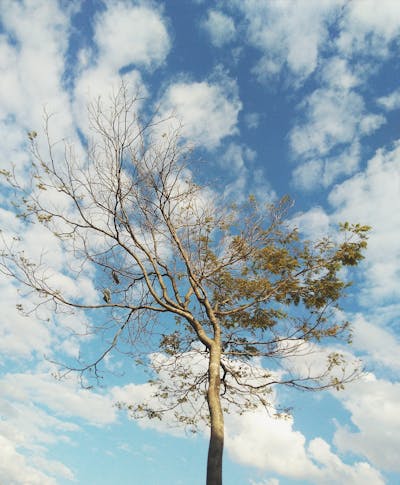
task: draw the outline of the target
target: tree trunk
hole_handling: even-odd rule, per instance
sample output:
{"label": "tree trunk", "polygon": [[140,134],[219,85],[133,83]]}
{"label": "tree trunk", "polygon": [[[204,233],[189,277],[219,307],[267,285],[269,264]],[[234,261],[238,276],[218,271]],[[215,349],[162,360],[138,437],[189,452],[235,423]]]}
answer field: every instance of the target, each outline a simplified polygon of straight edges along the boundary
{"label": "tree trunk", "polygon": [[207,485],[222,485],[222,464],[224,441],[224,421],[220,395],[221,378],[220,377],[220,368],[221,352],[219,344],[212,346],[210,350],[209,371],[209,385],[207,395],[207,399],[210,416],[210,424],[211,428],[208,454],[207,471]]}

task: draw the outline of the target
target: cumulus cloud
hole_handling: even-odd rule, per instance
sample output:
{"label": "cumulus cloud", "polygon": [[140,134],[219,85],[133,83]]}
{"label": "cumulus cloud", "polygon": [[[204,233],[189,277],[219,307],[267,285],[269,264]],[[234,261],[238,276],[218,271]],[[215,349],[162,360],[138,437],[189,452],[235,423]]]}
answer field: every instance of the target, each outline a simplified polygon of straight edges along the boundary
{"label": "cumulus cloud", "polygon": [[[5,28],[5,33],[0,36],[0,76],[2,80],[2,87],[0,95],[0,119],[6,120],[9,116],[22,128],[26,130],[34,129],[39,132],[42,126],[43,109],[45,105],[49,113],[62,111],[64,116],[55,123],[53,128],[57,138],[71,132],[71,117],[68,107],[68,97],[63,87],[64,61],[68,45],[70,24],[69,9],[62,11],[57,2],[49,2],[42,0],[35,2],[15,2],[11,0],[5,0],[2,4],[0,18]],[[6,128],[8,133],[13,130],[13,123]]]}
{"label": "cumulus cloud", "polygon": [[306,212],[297,214],[292,218],[291,223],[300,230],[301,234],[305,237],[312,240],[325,236],[330,233],[330,219],[324,210],[320,207],[314,207]]}
{"label": "cumulus cloud", "polygon": [[245,167],[246,163],[253,161],[257,154],[247,146],[241,145],[234,143],[230,143],[222,157],[218,161],[220,165],[224,168],[228,168],[237,174],[241,172]]}
{"label": "cumulus cloud", "polygon": [[[157,382],[140,384],[131,383],[120,387],[115,387],[110,391],[114,401],[125,406],[134,405],[162,412],[162,420],[151,418],[145,413],[138,412],[131,414],[134,419],[140,416],[138,420],[139,426],[182,437],[185,431],[185,425],[190,430],[197,429],[205,431],[206,401],[203,397],[199,399],[198,388],[193,391],[180,394],[179,388],[183,372],[191,372],[187,377],[196,380],[207,374],[207,361],[203,350],[194,346],[191,350],[181,355],[179,359],[158,352],[150,355],[150,364],[157,378]],[[181,416],[193,417],[197,423],[193,426],[190,422],[186,423],[180,420]],[[177,404],[177,399],[184,395],[185,399]],[[163,397],[158,396],[160,389],[163,389]],[[204,385],[198,386],[204,390]]]}
{"label": "cumulus cloud", "polygon": [[310,191],[320,187],[329,187],[339,176],[350,175],[355,172],[359,165],[360,159],[360,144],[358,140],[354,140],[352,144],[345,148],[339,155],[307,160],[294,169],[292,175],[292,181],[295,187],[299,188],[305,191]]}
{"label": "cumulus cloud", "polygon": [[322,61],[318,76],[321,80],[324,86],[336,89],[351,90],[363,82],[363,72],[355,65],[351,65],[348,60],[338,55],[335,55]]}
{"label": "cumulus cloud", "polygon": [[400,108],[400,89],[398,89],[386,96],[381,97],[377,99],[377,103],[382,106],[385,110],[390,111],[395,110]]}
{"label": "cumulus cloud", "polygon": [[[293,74],[296,85],[301,84],[309,76],[315,72],[320,60],[329,56],[338,54],[344,57],[350,57],[360,53],[380,60],[390,54],[391,44],[396,41],[400,29],[399,6],[397,0],[386,0],[378,6],[374,0],[367,0],[363,2],[348,2],[344,0],[328,0],[322,1],[312,0],[305,2],[298,0],[290,2],[259,2],[255,0],[237,1],[235,3],[237,9],[245,16],[248,38],[248,42],[260,51],[261,57],[254,71],[261,79],[277,77],[283,68]],[[339,31],[327,50],[325,41],[333,35],[329,30],[333,25]]]}
{"label": "cumulus cloud", "polygon": [[323,467],[316,473],[316,477],[311,480],[315,483],[323,485],[334,485],[338,483],[345,483],[349,485],[361,485],[366,483],[370,483],[374,485],[384,485],[384,480],[381,474],[369,464],[365,462],[357,462],[351,465],[344,464],[337,454],[332,452],[329,444],[319,437],[310,442],[308,450],[311,457]]}
{"label": "cumulus cloud", "polygon": [[236,30],[235,25],[233,19],[229,16],[218,10],[213,10],[211,8],[208,12],[207,17],[202,24],[203,28],[206,30],[210,37],[212,44],[217,47],[221,47],[229,43],[234,39],[236,34]]}
{"label": "cumulus cloud", "polygon": [[[71,26],[71,16],[75,2],[71,2],[68,7],[61,8],[59,2],[29,1],[14,2],[6,0],[2,5],[0,16],[3,32],[0,36],[0,63],[0,76],[2,80],[2,89],[0,95],[0,129],[7,133],[2,142],[2,168],[12,170],[20,180],[22,187],[31,184],[28,167],[32,158],[29,148],[27,132],[33,130],[38,133],[35,142],[40,150],[44,149],[43,154],[48,152],[47,140],[45,134],[45,118],[51,116],[51,135],[55,154],[64,154],[64,143],[54,143],[64,139],[72,140],[76,139],[73,117],[68,94],[65,87],[66,59],[69,45]],[[30,228],[26,233],[26,242],[32,251],[36,253],[46,247],[48,242],[50,256],[56,256],[48,237],[37,228]],[[5,220],[5,211],[0,216],[3,231],[10,226],[18,232],[22,227],[14,217],[12,224]],[[5,207],[9,207],[10,200],[5,189],[2,201]],[[55,265],[60,261],[59,255],[53,259]]]}
{"label": "cumulus cloud", "polygon": [[[116,92],[120,88],[122,78],[128,87],[131,94],[136,94],[141,97],[147,94],[139,69],[153,70],[163,64],[171,48],[171,42],[164,17],[161,10],[145,4],[111,0],[106,3],[106,9],[97,15],[94,27],[94,50],[81,49],[75,75],[74,100],[74,109],[76,122],[83,132],[87,134],[89,130],[86,116],[81,115],[87,111],[87,104],[101,95],[104,99]],[[120,74],[123,68],[129,69],[126,73]]]}
{"label": "cumulus cloud", "polygon": [[[260,412],[254,412],[239,416],[228,416],[226,420],[226,445],[229,455],[237,462],[289,478],[305,481],[316,484],[333,485],[339,483],[362,485],[367,482],[377,485],[383,485],[384,481],[380,473],[366,462],[357,462],[350,465],[344,463],[340,457],[332,451],[330,445],[321,438],[315,438],[307,445],[305,436],[295,429],[293,419],[277,419]],[[276,483],[280,482],[266,480],[262,484]]]}
{"label": "cumulus cloud", "polygon": [[[293,171],[292,180],[295,186],[305,190],[312,190],[319,186],[328,187],[340,176],[353,174],[357,169],[361,158],[360,141],[363,137],[370,135],[384,124],[386,120],[382,115],[367,112],[363,98],[357,93],[346,88],[327,85],[316,90],[304,100],[299,109],[303,120],[293,127],[290,134],[290,142],[293,158],[300,165]],[[351,85],[350,81],[343,80],[341,85]]]}
{"label": "cumulus cloud", "polygon": [[345,407],[351,414],[351,421],[358,430],[354,431],[339,424],[333,441],[341,452],[350,452],[362,455],[371,461],[374,465],[387,470],[400,471],[397,451],[400,446],[400,419],[398,411],[398,403],[400,399],[400,384],[377,378],[370,373],[363,380],[348,387],[339,397]]}
{"label": "cumulus cloud", "polygon": [[143,3],[133,4],[129,2],[111,0],[106,3],[107,7],[105,11],[98,15],[95,22],[94,40],[98,51],[98,65],[106,66],[115,71],[130,64],[141,65],[147,68],[158,66],[164,62],[171,46],[169,35],[161,12]]}
{"label": "cumulus cloud", "polygon": [[292,177],[292,182],[294,186],[304,191],[308,191],[317,188],[323,178],[324,164],[323,160],[317,159],[313,159],[307,161],[303,163],[293,170]]}
{"label": "cumulus cloud", "polygon": [[[369,160],[366,168],[333,188],[328,196],[328,200],[331,206],[331,210],[327,211],[321,208],[313,208],[308,212],[296,215],[292,221],[309,237],[316,237],[320,234],[329,232],[329,227],[344,221],[357,222],[372,226],[365,261],[361,264],[364,275],[363,291],[360,295],[360,302],[373,310],[377,303],[382,303],[382,299],[388,304],[398,298],[400,283],[400,254],[398,248],[398,234],[400,230],[400,201],[398,195],[400,191],[400,142],[396,141],[391,148],[377,150],[376,154]],[[306,177],[316,177],[314,170],[322,177],[317,164],[315,169],[310,163],[310,173]]]}
{"label": "cumulus cloud", "polygon": [[[0,447],[2,451],[0,455],[0,479],[2,483],[6,483],[12,485],[24,484],[29,485],[56,485],[56,479],[41,471],[50,466],[54,467],[58,462],[52,462],[42,459],[39,465],[41,469],[36,468],[30,464],[25,456],[18,452],[13,442],[0,435]],[[62,469],[60,467],[57,474],[65,477],[63,478],[73,479],[73,474],[68,468],[61,465]]]}
{"label": "cumulus cloud", "polygon": [[[106,65],[95,65],[83,70],[76,80],[74,94],[76,99],[84,109],[79,113],[81,118],[87,118],[86,114],[87,110],[87,103],[95,101],[100,96],[107,101],[112,94],[117,92],[121,85],[121,81],[123,80],[132,93],[138,92],[142,95],[147,94],[143,84],[141,75],[139,71],[133,70],[121,76],[117,71],[111,69]],[[85,115],[81,116],[83,112]]]}
{"label": "cumulus cloud", "polygon": [[[397,375],[400,363],[399,357],[399,343],[394,334],[382,325],[394,324],[398,311],[398,296],[400,265],[398,246],[398,235],[400,230],[399,209],[398,205],[400,189],[400,144],[397,140],[390,148],[378,150],[365,169],[334,188],[330,194],[329,199],[332,209],[330,214],[322,209],[314,209],[300,216],[297,222],[299,227],[312,234],[327,231],[330,224],[346,220],[370,224],[372,229],[365,260],[362,265],[363,279],[360,301],[371,312],[369,317],[358,314],[349,318],[354,324],[353,343],[355,350],[359,352],[368,367],[390,375]],[[368,374],[366,378],[347,387],[345,391],[335,396],[351,414],[352,428],[338,424],[334,442],[341,453],[349,452],[363,456],[375,466],[388,470],[398,470],[398,461],[393,450],[400,448],[397,441],[399,422],[396,411],[399,400],[399,384]],[[331,477],[341,483],[352,483],[354,477],[352,472],[345,480]],[[364,466],[358,473],[373,473]],[[381,483],[381,479],[376,476],[371,483]],[[329,451],[325,449],[324,454],[329,455]],[[317,447],[323,451],[323,446]]]}
{"label": "cumulus cloud", "polygon": [[70,380],[57,381],[48,374],[24,374],[7,374],[1,379],[2,385],[2,394],[16,401],[30,400],[34,402],[45,404],[50,409],[64,416],[79,417],[94,425],[102,425],[114,422],[116,419],[116,412],[109,397],[81,388],[77,382]]}
{"label": "cumulus cloud", "polygon": [[397,39],[400,31],[400,4],[395,0],[384,0],[381,4],[377,4],[374,0],[366,0],[362,2],[346,2],[343,12],[339,22],[340,33],[337,42],[338,49],[349,56],[361,53],[378,58],[382,58],[389,55],[391,43]]}
{"label": "cumulus cloud", "polygon": [[[398,235],[400,230],[399,209],[398,205],[400,189],[400,145],[397,141],[391,148],[378,150],[365,169],[334,188],[331,192],[329,198],[333,211],[330,215],[321,209],[315,209],[298,217],[297,225],[312,234],[327,231],[331,223],[347,220],[370,224],[372,228],[366,259],[362,266],[363,276],[363,288],[360,298],[363,305],[371,310],[371,316],[367,318],[358,314],[350,318],[353,322],[354,328],[353,341],[355,350],[359,352],[369,368],[377,369],[397,375],[400,363],[399,357],[400,348],[394,334],[381,326],[395,321],[399,306],[389,304],[398,300],[400,265],[398,246]],[[399,423],[396,413],[399,389],[398,383],[376,378],[370,373],[366,379],[348,386],[344,392],[336,395],[351,414],[351,420],[357,431],[339,424],[335,437],[335,443],[341,453],[350,452],[363,456],[376,466],[388,470],[398,470],[398,462],[393,451],[399,448],[397,441]],[[352,483],[350,476],[338,482]],[[380,483],[376,477],[374,483]],[[363,473],[369,471],[363,468]]]}
{"label": "cumulus cloud", "polygon": [[370,366],[376,367],[376,365],[383,366],[390,370],[397,372],[400,368],[400,343],[393,333],[379,325],[373,323],[360,314],[358,314],[352,319],[353,327],[353,344],[354,348],[364,353],[363,360],[368,362]]}
{"label": "cumulus cloud", "polygon": [[82,389],[76,381],[56,381],[46,373],[7,373],[0,378],[0,411],[2,418],[0,422],[0,446],[2,450],[0,458],[0,481],[16,485],[22,483],[32,485],[40,484],[55,485],[58,477],[74,480],[73,472],[62,463],[48,457],[48,447],[60,442],[70,442],[70,433],[76,433],[80,428],[73,420],[77,418],[97,426],[108,424],[116,420],[116,413],[109,398],[103,395]]}
{"label": "cumulus cloud", "polygon": [[329,196],[329,201],[333,209],[332,220],[335,222],[348,220],[371,225],[372,229],[364,265],[366,280],[365,297],[364,302],[369,305],[375,302],[381,302],[382,298],[393,299],[399,297],[400,279],[400,254],[398,248],[398,236],[400,229],[400,159],[400,142],[396,141],[392,148],[378,150],[373,158],[369,161],[366,169],[350,178],[341,184],[335,186]]}
{"label": "cumulus cloud", "polygon": [[238,96],[236,82],[226,76],[223,76],[215,82],[210,81],[194,82],[178,82],[169,86],[161,102],[161,118],[165,118],[172,114],[182,123],[182,135],[190,141],[200,145],[209,150],[216,148],[224,138],[238,133],[238,114],[242,108],[242,104]]}
{"label": "cumulus cloud", "polygon": [[279,73],[284,65],[296,78],[296,83],[300,82],[310,75],[316,69],[321,46],[328,36],[328,28],[329,22],[333,22],[344,0],[330,0],[322,2],[317,0],[284,2],[261,2],[254,0],[236,1],[237,8],[244,14],[248,25],[247,30],[249,42],[261,51],[261,58],[254,70],[260,79],[273,77]]}
{"label": "cumulus cloud", "polygon": [[350,144],[359,136],[370,133],[378,128],[384,121],[383,116],[367,114],[362,97],[353,91],[326,89],[322,88],[315,91],[304,100],[305,121],[294,127],[290,135],[291,147],[293,151],[294,157],[304,157],[308,158],[327,155],[338,144]]}
{"label": "cumulus cloud", "polygon": [[[26,224],[16,218],[13,212],[0,208],[1,240],[5,242],[12,253],[17,254],[23,250],[26,258],[37,265],[35,275],[45,281],[49,286],[63,291],[67,299],[72,298],[81,299],[81,301],[92,302],[98,298],[92,279],[92,269],[88,264],[85,268],[76,261],[71,246],[63,245],[59,239],[46,227],[41,224]],[[55,207],[54,212],[60,214],[67,214],[69,209],[62,198],[52,197],[46,189],[46,207],[51,208]],[[47,265],[40,265],[44,254],[47,260]],[[77,273],[81,274],[78,278]]]}
{"label": "cumulus cloud", "polygon": [[317,471],[316,467],[307,456],[305,445],[306,440],[303,434],[293,429],[293,419],[278,419],[268,416],[265,412],[251,413],[240,416],[227,416],[226,421],[226,446],[231,457],[236,461],[242,464],[255,467],[294,478],[304,478],[311,475]]}
{"label": "cumulus cloud", "polygon": [[[304,434],[295,429],[294,417],[288,416],[284,419],[276,417],[276,402],[278,397],[274,390],[270,396],[270,405],[268,414],[264,409],[239,414],[234,405],[225,418],[226,435],[225,442],[227,451],[231,459],[238,463],[285,477],[300,480],[306,480],[311,483],[320,484],[350,483],[354,485],[362,485],[366,480],[376,485],[380,485],[384,483],[379,472],[364,461],[348,465],[330,449],[330,445],[321,438],[316,438],[308,443]],[[112,396],[117,401],[135,405],[145,403],[151,408],[156,409],[161,405],[169,406],[168,397],[161,402],[153,396],[155,389],[154,385],[147,384],[131,384],[112,389]],[[171,424],[176,421],[172,409],[163,414],[163,420],[151,420],[146,417],[139,421],[139,425],[145,428],[152,428],[165,433],[180,435],[182,431]],[[159,373],[162,386],[170,380],[170,374],[174,372],[173,360],[161,354],[153,354],[151,359],[163,364]],[[195,370],[200,375],[207,371],[204,355],[193,351],[184,356],[183,364],[185,368],[185,358],[195,363]],[[313,354],[314,364],[318,366],[321,358]],[[304,371],[307,375],[310,362],[304,364]],[[204,436],[208,435],[206,427],[201,426]],[[184,413],[186,404],[183,404],[179,411]],[[186,411],[194,412],[190,404]],[[277,483],[267,481],[261,483]],[[202,403],[196,402],[197,407]]]}
{"label": "cumulus cloud", "polygon": [[41,354],[45,354],[49,351],[53,338],[51,328],[42,321],[37,319],[32,316],[29,320],[29,339],[27,339],[27,331],[28,319],[19,312],[15,307],[20,300],[17,293],[17,288],[8,282],[3,281],[0,285],[0,303],[2,310],[0,321],[0,351],[2,359],[9,358],[13,359],[28,358],[37,352]]}
{"label": "cumulus cloud", "polygon": [[[247,0],[235,5],[246,17],[249,43],[259,49],[262,56],[254,71],[261,78],[276,78],[287,68],[298,85],[312,74],[323,84],[307,97],[299,107],[299,121],[290,134],[290,141],[294,159],[299,163],[293,174],[294,186],[308,191],[319,186],[327,187],[344,175],[350,175],[357,170],[360,159],[360,140],[376,131],[387,120],[380,114],[368,112],[362,97],[355,89],[367,81],[376,67],[349,62],[355,53],[366,55],[380,61],[390,54],[392,45],[398,36],[400,25],[397,14],[399,7],[396,1],[388,0],[379,9],[373,1],[361,2],[346,2],[342,0],[331,0],[323,2],[290,2],[258,2]],[[397,98],[395,93],[379,99],[377,103],[389,110],[397,106]],[[339,31],[332,39],[332,32],[328,33],[329,28],[334,25]],[[329,36],[332,40],[327,49],[325,41]]]}

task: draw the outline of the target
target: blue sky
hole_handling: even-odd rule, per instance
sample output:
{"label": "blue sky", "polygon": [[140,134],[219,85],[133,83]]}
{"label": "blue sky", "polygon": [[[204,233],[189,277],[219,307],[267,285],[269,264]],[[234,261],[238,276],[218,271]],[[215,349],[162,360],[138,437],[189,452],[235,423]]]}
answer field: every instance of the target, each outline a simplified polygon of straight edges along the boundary
{"label": "blue sky", "polygon": [[[393,485],[400,482],[399,356],[400,270],[400,114],[400,3],[396,0],[225,0],[108,1],[86,0],[2,0],[0,12],[0,83],[1,169],[14,164],[22,178],[29,161],[27,131],[35,129],[42,144],[44,106],[52,116],[52,137],[67,138],[79,146],[78,132],[87,133],[86,107],[89,100],[108,93],[123,79],[144,95],[143,111],[159,106],[160,114],[176,113],[182,123],[182,136],[194,144],[202,163],[190,168],[198,179],[239,202],[251,193],[268,202],[288,193],[296,202],[291,216],[306,238],[329,233],[340,220],[372,225],[369,248],[344,305],[344,315],[354,323],[353,346],[347,350],[364,361],[366,375],[341,393],[305,394],[278,388],[271,404],[293,406],[293,416],[287,420],[275,420],[261,412],[226,417],[225,484],[236,485],[347,484]],[[94,351],[96,340],[84,344],[66,330],[80,327],[74,318],[65,315],[44,324],[45,310],[26,319],[14,306],[32,295],[19,296],[16,283],[0,277],[0,482],[7,484],[166,485],[205,483],[206,435],[189,436],[160,422],[133,421],[113,406],[116,401],[145,395],[148,389],[139,370],[116,354],[107,363],[109,371],[125,371],[107,374],[102,387],[83,390],[73,375],[59,382],[50,375],[55,367],[42,357],[73,358],[82,350]],[[66,256],[41,227],[20,225],[14,218],[5,186],[0,187],[0,227],[7,236],[16,231],[34,256],[45,248],[66,291],[96,298],[95,284],[88,278],[78,284],[62,273]]]}

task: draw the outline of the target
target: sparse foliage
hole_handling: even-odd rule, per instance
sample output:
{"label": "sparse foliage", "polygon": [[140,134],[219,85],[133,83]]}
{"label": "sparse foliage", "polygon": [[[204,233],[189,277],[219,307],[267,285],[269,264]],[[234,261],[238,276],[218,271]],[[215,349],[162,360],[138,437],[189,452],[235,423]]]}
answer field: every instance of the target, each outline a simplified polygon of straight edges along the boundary
{"label": "sparse foliage", "polygon": [[104,331],[109,341],[95,360],[66,368],[99,376],[103,359],[114,349],[129,347],[138,362],[153,369],[152,384],[154,391],[150,402],[118,404],[128,408],[134,416],[161,419],[165,413],[194,432],[199,420],[207,421],[211,430],[207,475],[207,485],[221,484],[224,428],[223,412],[244,412],[260,406],[269,407],[271,388],[277,384],[312,390],[341,387],[356,376],[358,369],[347,367],[344,357],[335,350],[315,369],[299,370],[296,363],[305,359],[319,342],[339,338],[350,341],[351,333],[349,323],[340,321],[337,315],[338,302],[348,285],[341,277],[343,266],[356,266],[362,258],[369,227],[344,223],[336,240],[324,238],[316,242],[304,241],[296,229],[287,222],[291,201],[285,197],[276,205],[261,205],[251,196],[245,204],[228,206],[208,187],[201,187],[194,182],[190,166],[192,153],[179,138],[179,131],[164,126],[164,121],[143,123],[135,111],[136,101],[123,86],[109,104],[99,101],[91,105],[90,118],[93,139],[87,141],[86,157],[77,156],[72,146],[65,145],[61,156],[58,144],[53,143],[47,133],[48,152],[45,157],[40,153],[37,132],[29,132],[33,156],[30,184],[19,181],[12,172],[0,170],[18,200],[17,216],[27,223],[37,222],[46,226],[74,261],[79,263],[76,278],[89,267],[93,268],[99,299],[88,303],[82,296],[72,298],[53,284],[49,274],[50,263],[44,254],[40,261],[30,261],[28,248],[19,248],[19,241],[3,237],[0,270],[35,291],[57,311],[67,308],[99,312],[103,317],[102,324],[94,324],[90,331]]}

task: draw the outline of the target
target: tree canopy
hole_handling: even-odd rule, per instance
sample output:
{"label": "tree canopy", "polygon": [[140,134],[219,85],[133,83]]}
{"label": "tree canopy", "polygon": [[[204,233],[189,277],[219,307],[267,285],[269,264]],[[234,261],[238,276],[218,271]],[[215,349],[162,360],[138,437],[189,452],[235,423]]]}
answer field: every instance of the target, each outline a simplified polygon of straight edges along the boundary
{"label": "tree canopy", "polygon": [[269,395],[274,385],[280,384],[307,390],[318,390],[333,387],[339,389],[359,374],[357,366],[346,364],[345,356],[336,350],[327,350],[324,361],[313,368],[300,364],[321,342],[351,341],[351,325],[340,318],[339,303],[349,284],[344,277],[343,267],[357,265],[363,257],[369,227],[358,224],[342,223],[338,232],[315,241],[304,240],[290,218],[291,201],[287,196],[275,203],[265,203],[250,195],[247,201],[237,204],[224,200],[212,186],[200,185],[194,175],[196,164],[195,151],[181,139],[179,125],[172,119],[143,121],[137,109],[138,99],[130,96],[125,85],[111,99],[95,101],[89,110],[92,138],[83,140],[83,148],[50,139],[48,118],[45,133],[47,148],[43,149],[43,136],[32,131],[28,133],[32,154],[30,184],[22,183],[15,172],[2,171],[12,192],[18,217],[27,224],[43,223],[70,255],[73,264],[66,271],[78,281],[82,274],[90,274],[98,291],[97,297],[89,301],[82,295],[71,296],[57,281],[45,251],[34,260],[26,247],[20,247],[17,234],[12,240],[3,237],[0,270],[36,292],[40,298],[39,304],[51,305],[55,313],[66,310],[83,311],[91,316],[88,331],[104,333],[104,346],[93,360],[65,363],[64,372],[76,371],[82,374],[84,383],[88,384],[90,376],[100,377],[104,358],[112,351],[120,349],[152,371],[150,379],[154,392],[147,402],[119,403],[137,417],[163,419],[164,415],[194,431],[199,421],[205,421],[211,429],[207,476],[207,485],[222,484],[223,414],[230,411],[241,413],[259,406],[269,409]]}

